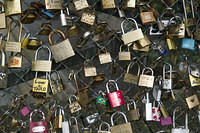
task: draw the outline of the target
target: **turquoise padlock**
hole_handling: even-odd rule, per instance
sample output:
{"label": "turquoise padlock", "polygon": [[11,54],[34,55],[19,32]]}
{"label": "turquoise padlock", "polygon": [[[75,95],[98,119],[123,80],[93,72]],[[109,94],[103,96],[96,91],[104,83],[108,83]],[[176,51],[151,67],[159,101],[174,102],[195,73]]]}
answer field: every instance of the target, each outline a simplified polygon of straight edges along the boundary
{"label": "turquoise padlock", "polygon": [[106,101],[107,101],[105,97],[106,94],[104,92],[100,91],[99,90],[99,95],[96,100],[96,104],[99,104],[106,105]]}
{"label": "turquoise padlock", "polygon": [[184,49],[188,49],[194,51],[195,49],[195,40],[187,38],[183,38],[182,41],[182,48]]}

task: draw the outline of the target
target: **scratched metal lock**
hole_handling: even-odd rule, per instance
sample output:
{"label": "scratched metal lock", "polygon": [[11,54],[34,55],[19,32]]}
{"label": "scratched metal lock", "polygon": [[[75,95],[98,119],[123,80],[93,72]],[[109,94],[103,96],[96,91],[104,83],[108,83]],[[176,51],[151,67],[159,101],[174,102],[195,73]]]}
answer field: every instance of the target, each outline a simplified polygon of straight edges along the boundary
{"label": "scratched metal lock", "polygon": [[188,104],[189,109],[191,109],[199,105],[200,104],[199,101],[198,96],[195,94],[186,98],[187,106]]}
{"label": "scratched metal lock", "polygon": [[[97,133],[111,133],[110,126],[107,122],[102,122],[100,125]],[[107,130],[108,131],[102,130],[102,126],[105,125],[107,126]]]}
{"label": "scratched metal lock", "polygon": [[[127,116],[129,121],[133,121],[141,119],[140,118],[139,108],[136,107],[136,104],[134,99],[130,99],[129,102],[128,104],[127,102],[127,110],[128,108]],[[130,109],[130,105],[133,105],[134,107],[134,109]]]}
{"label": "scratched metal lock", "polygon": [[200,78],[192,75],[191,72],[192,72],[191,67],[192,66],[188,66],[189,78],[191,86],[191,87],[198,86],[200,85]]}
{"label": "scratched metal lock", "polygon": [[21,14],[22,13],[21,0],[7,0],[9,1],[5,1],[5,12],[6,16],[14,15],[17,14]]}
{"label": "scratched metal lock", "polygon": [[[137,27],[139,26],[138,25],[135,19],[131,18],[126,18],[121,24],[121,28],[122,32],[123,36],[122,34],[122,39],[125,45],[129,45],[135,41],[137,41],[143,38],[144,38],[144,36],[141,29]],[[129,20],[133,21],[135,23],[136,29],[136,30],[129,31],[128,33],[125,33],[124,28],[123,26],[125,21],[129,21]]]}
{"label": "scratched metal lock", "polygon": [[145,36],[144,34],[144,38],[143,38],[139,40],[138,39],[138,43],[139,43],[141,47],[145,47],[150,45],[151,43],[151,42],[146,34]]}
{"label": "scratched metal lock", "polygon": [[[69,120],[70,129],[70,133],[79,133],[79,128],[78,123],[76,117],[70,117]],[[72,124],[72,120],[74,120],[75,124]]]}
{"label": "scratched metal lock", "polygon": [[103,10],[104,9],[108,9],[115,8],[116,7],[115,2],[115,0],[101,0]]}
{"label": "scratched metal lock", "polygon": [[[54,58],[56,62],[57,63],[69,58],[75,55],[74,51],[69,40],[70,39],[66,39],[64,32],[61,31],[61,30],[57,30],[54,32],[53,30],[49,35],[48,39],[50,44],[50,48],[54,57]],[[55,32],[56,32],[60,34],[64,40],[64,41],[61,42],[54,45],[52,39],[52,37]]]}
{"label": "scratched metal lock", "polygon": [[89,7],[87,0],[73,0],[74,5],[77,11],[84,9]]}
{"label": "scratched metal lock", "polygon": [[100,49],[98,49],[99,58],[100,64],[103,64],[112,62],[112,60],[111,56],[109,52],[108,53],[106,48],[103,49],[105,50],[104,53],[100,53]]}
{"label": "scratched metal lock", "polygon": [[64,89],[62,80],[59,73],[56,71],[54,71],[54,72],[56,76],[56,78],[52,78],[53,72],[52,70],[49,75],[50,76],[49,79],[50,82],[49,82],[52,93],[54,95],[58,93],[63,91]]}
{"label": "scratched metal lock", "polygon": [[183,38],[182,41],[181,47],[184,49],[186,49],[194,51],[195,49],[195,40],[193,39],[187,38]]}
{"label": "scratched metal lock", "polygon": [[142,23],[142,24],[146,25],[144,24],[149,24],[155,22],[156,21],[152,10],[151,12],[152,9],[149,7],[147,6],[143,6],[139,8],[140,12],[140,16]]}
{"label": "scratched metal lock", "polygon": [[131,60],[131,55],[130,51],[129,46],[125,46],[128,48],[128,51],[122,51],[123,44],[122,46],[121,44],[119,54],[119,59],[120,61],[124,60],[128,61],[126,60]]}
{"label": "scratched metal lock", "polygon": [[[143,69],[142,72],[142,73],[139,78],[138,86],[142,86],[146,87],[153,88],[154,82],[153,70],[151,68],[147,67]],[[151,75],[148,75],[144,74],[145,70],[150,70],[151,71]]]}
{"label": "scratched metal lock", "polygon": [[[138,83],[140,72],[140,67],[138,63],[136,62],[132,62],[128,65],[126,74],[124,76],[124,81],[123,79],[124,82],[133,84],[137,85]],[[129,72],[130,68],[131,68],[136,64],[138,68],[138,70],[137,75],[130,74]]]}
{"label": "scratched metal lock", "polygon": [[47,10],[52,9],[62,9],[62,0],[45,0],[45,6]]}
{"label": "scratched metal lock", "polygon": [[123,4],[123,7],[121,8],[126,9],[131,9],[135,8],[136,2],[136,0],[125,0]]}
{"label": "scratched metal lock", "polygon": [[6,28],[6,20],[5,11],[3,3],[0,2],[0,10],[1,8],[0,15],[0,29],[5,28]]}
{"label": "scratched metal lock", "polygon": [[97,76],[96,67],[93,66],[93,62],[90,62],[91,66],[87,66],[86,63],[87,65],[87,61],[84,61],[84,69],[85,77],[92,77]]}
{"label": "scratched metal lock", "polygon": [[82,16],[80,21],[87,24],[92,25],[94,25],[95,21],[95,11],[91,12],[93,13],[88,12],[84,12],[83,11]]}
{"label": "scratched metal lock", "polygon": [[1,59],[0,74],[0,88],[7,88],[7,81],[8,79],[7,80],[8,76],[8,70],[6,66],[6,57],[5,53],[3,49],[1,49]]}
{"label": "scratched metal lock", "polygon": [[8,68],[21,68],[22,66],[22,55],[19,54],[21,53],[18,53],[14,55],[12,53],[11,56],[9,59],[8,64]]}
{"label": "scratched metal lock", "polygon": [[[163,89],[172,89],[172,65],[168,63],[165,63],[163,67],[163,80],[162,85],[163,83]],[[166,75],[167,71],[166,70],[166,66],[169,66],[169,79],[166,79]]]}
{"label": "scratched metal lock", "polygon": [[[82,109],[80,104],[78,103],[77,98],[75,95],[73,95],[69,97],[69,104],[70,102],[69,107],[71,113],[75,113],[81,110]],[[72,98],[75,98],[76,101],[72,102]]]}

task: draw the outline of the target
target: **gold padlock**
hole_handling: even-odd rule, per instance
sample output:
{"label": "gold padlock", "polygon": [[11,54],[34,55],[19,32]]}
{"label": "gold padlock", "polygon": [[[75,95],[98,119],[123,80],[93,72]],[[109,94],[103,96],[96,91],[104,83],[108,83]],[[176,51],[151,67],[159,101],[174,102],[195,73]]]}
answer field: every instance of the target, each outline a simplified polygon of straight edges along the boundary
{"label": "gold padlock", "polygon": [[125,0],[124,2],[124,6],[121,8],[126,9],[131,9],[135,8],[136,2],[136,0]]}
{"label": "gold padlock", "polygon": [[199,100],[197,95],[195,94],[186,98],[187,106],[188,104],[189,109],[191,109],[199,105]]}
{"label": "gold padlock", "polygon": [[128,61],[126,60],[131,60],[131,55],[129,47],[127,45],[128,51],[122,51],[123,44],[122,46],[121,44],[119,54],[119,59],[120,61],[124,60]]}
{"label": "gold padlock", "polygon": [[103,64],[112,62],[112,60],[111,56],[109,52],[108,53],[106,48],[104,48],[105,52],[106,53],[100,53],[100,49],[98,49],[99,58],[100,64]]}
{"label": "gold padlock", "polygon": [[6,19],[5,12],[4,5],[1,1],[0,4],[0,9],[1,7],[0,16],[0,29],[5,28],[6,28]]}
{"label": "gold padlock", "polygon": [[[73,95],[69,97],[69,104],[70,102],[69,106],[70,112],[73,113],[80,111],[82,109],[80,105],[77,100],[77,97],[74,95]],[[72,102],[72,98],[75,98],[76,101]]]}
{"label": "gold padlock", "polygon": [[[138,86],[142,86],[146,87],[153,88],[154,82],[153,70],[149,67],[147,67],[143,69],[142,73],[139,78]],[[150,70],[151,71],[151,75],[146,75],[144,74],[145,70]]]}
{"label": "gold padlock", "polygon": [[85,12],[82,13],[82,16],[80,21],[87,24],[92,25],[94,25],[95,19],[95,13],[93,10],[93,13]]}
{"label": "gold padlock", "polygon": [[91,64],[90,62],[91,66],[88,66],[86,65],[87,61],[84,61],[84,69],[85,77],[90,77],[97,76],[96,67],[94,67],[92,61]]}
{"label": "gold padlock", "polygon": [[109,9],[117,7],[115,5],[115,0],[101,0],[103,10],[104,9]]}
{"label": "gold padlock", "polygon": [[150,45],[151,43],[151,42],[146,34],[145,36],[144,34],[144,38],[143,38],[139,40],[138,41],[138,42],[142,48]]}
{"label": "gold padlock", "polygon": [[46,9],[63,9],[62,4],[62,0],[45,0],[45,3]]}
{"label": "gold padlock", "polygon": [[73,2],[77,11],[84,9],[89,7],[87,0],[73,0]]}
{"label": "gold padlock", "polygon": [[168,38],[166,39],[169,50],[177,50],[177,47],[173,39]]}
{"label": "gold padlock", "polygon": [[6,16],[8,16],[17,14],[21,14],[22,13],[21,4],[21,0],[6,0],[5,3],[5,12]]}
{"label": "gold padlock", "polygon": [[153,9],[147,6],[143,6],[139,8],[140,12],[140,16],[142,23],[142,24],[146,25],[144,24],[149,24],[155,22],[156,20],[154,16],[154,14],[152,10]]}
{"label": "gold padlock", "polygon": [[135,43],[133,43],[133,50],[141,51],[144,52],[148,52],[149,50],[149,48],[150,46],[141,47],[139,44]]}
{"label": "gold padlock", "polygon": [[21,68],[22,66],[22,57],[20,54],[19,56],[17,55],[21,53],[17,53],[16,55],[10,57],[8,63],[8,68]]}
{"label": "gold padlock", "polygon": [[199,86],[200,84],[200,78],[198,77],[193,76],[191,73],[191,68],[192,67],[188,66],[189,78],[191,86],[192,87]]}

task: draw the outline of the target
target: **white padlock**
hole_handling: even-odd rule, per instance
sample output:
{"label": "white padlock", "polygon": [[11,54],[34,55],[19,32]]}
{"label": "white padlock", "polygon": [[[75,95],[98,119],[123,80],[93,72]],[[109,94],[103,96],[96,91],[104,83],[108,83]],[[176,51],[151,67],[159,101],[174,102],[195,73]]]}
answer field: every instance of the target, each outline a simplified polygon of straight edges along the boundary
{"label": "white padlock", "polygon": [[149,92],[147,92],[146,95],[146,100],[145,109],[146,121],[152,121],[153,119],[152,107],[152,103],[150,103],[149,96]]}

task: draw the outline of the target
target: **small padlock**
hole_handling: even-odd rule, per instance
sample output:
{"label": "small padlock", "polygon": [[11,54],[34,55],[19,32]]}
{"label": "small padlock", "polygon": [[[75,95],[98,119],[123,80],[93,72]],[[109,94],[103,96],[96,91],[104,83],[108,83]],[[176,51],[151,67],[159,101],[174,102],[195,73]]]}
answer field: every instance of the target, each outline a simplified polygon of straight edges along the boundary
{"label": "small padlock", "polygon": [[198,77],[193,76],[191,73],[191,67],[189,64],[188,69],[189,74],[189,78],[191,86],[192,87],[199,86],[200,84],[200,78]]}
{"label": "small padlock", "polygon": [[68,28],[67,33],[69,38],[73,37],[79,34],[81,30],[81,28],[77,25],[73,24],[75,25],[72,25],[72,26]]}
{"label": "small padlock", "polygon": [[152,121],[153,119],[152,105],[152,103],[150,103],[149,94],[149,92],[146,92],[146,98],[145,109],[145,113],[146,121]]}
{"label": "small padlock", "polygon": [[150,46],[141,47],[138,43],[133,43],[133,50],[141,51],[144,52],[148,52],[149,50],[149,48]]}
{"label": "small padlock", "polygon": [[106,94],[102,91],[99,91],[98,93],[99,95],[96,100],[96,104],[106,105],[106,103],[107,99],[105,98]]}
{"label": "small padlock", "polygon": [[52,24],[49,22],[44,22],[46,23],[42,23],[40,27],[40,32],[39,30],[38,35],[49,35],[50,32],[53,31],[52,26],[51,28]]}
{"label": "small padlock", "polygon": [[[135,19],[131,18],[126,18],[121,24],[121,28],[122,32],[123,36],[122,34],[122,39],[125,45],[129,45],[130,43],[134,43],[133,42],[141,39],[145,37],[144,36],[141,29],[137,27],[139,26],[138,25]],[[125,33],[123,25],[125,24],[123,23],[127,20],[130,20],[134,22],[136,27],[136,30],[131,31],[127,33]]]}
{"label": "small padlock", "polygon": [[198,96],[195,94],[186,98],[187,106],[188,104],[189,109],[191,109],[199,105],[200,104],[199,101]]}
{"label": "small padlock", "polygon": [[4,5],[1,1],[0,4],[0,10],[1,8],[0,15],[0,29],[5,28],[6,28],[6,19],[5,12]]}
{"label": "small padlock", "polygon": [[181,47],[184,49],[186,49],[194,51],[195,49],[195,40],[193,39],[187,38],[183,38],[182,41]]}
{"label": "small padlock", "polygon": [[92,62],[91,61],[91,66],[87,66],[86,63],[88,61],[84,61],[84,69],[85,77],[90,77],[97,76],[96,67],[94,67]]}
{"label": "small padlock", "polygon": [[[129,102],[128,104],[127,102],[127,106],[128,112],[127,111],[128,120],[131,121],[139,120],[140,118],[139,108],[136,107],[136,104],[134,99],[130,99]],[[134,107],[134,109],[130,109],[130,105],[133,105]]]}
{"label": "small padlock", "polygon": [[128,50],[129,51],[122,51],[122,48],[123,44],[122,46],[121,44],[119,54],[119,59],[120,61],[124,60],[128,61],[126,60],[131,60],[131,55],[130,51],[129,46],[127,46]]}
{"label": "small padlock", "polygon": [[6,16],[14,15],[17,14],[21,14],[22,12],[21,0],[13,0],[11,1],[5,1],[5,12]]}
{"label": "small padlock", "polygon": [[74,5],[77,11],[84,9],[89,7],[87,0],[73,0]]}
{"label": "small padlock", "polygon": [[36,50],[42,45],[42,41],[41,41],[36,37],[30,37],[28,38],[29,40],[27,45],[27,49]]}
{"label": "small padlock", "polygon": [[60,15],[61,25],[63,26],[67,26],[67,23],[66,16],[63,11],[63,10],[62,8]]}
{"label": "small padlock", "polygon": [[162,126],[171,125],[172,123],[172,119],[168,114],[167,109],[166,111],[165,107],[161,101],[159,101],[160,109],[163,116],[163,117],[160,118],[160,123]]}
{"label": "small padlock", "polygon": [[169,117],[168,113],[165,107],[161,101],[159,102],[160,106],[160,109],[164,118],[165,118]]}
{"label": "small padlock", "polygon": [[[153,70],[149,67],[147,67],[143,69],[142,72],[142,73],[139,78],[138,86],[142,86],[150,88],[153,88],[154,82],[154,78],[153,73],[154,75]],[[151,75],[146,75],[144,74],[145,70],[150,70],[151,71]]]}
{"label": "small padlock", "polygon": [[5,53],[3,49],[1,49],[0,53],[1,51],[1,59],[0,74],[0,88],[7,88],[8,73],[8,70],[6,66],[6,57]]}
{"label": "small padlock", "polygon": [[198,67],[194,65],[190,65],[190,74],[195,77],[200,78],[200,71]]}
{"label": "small padlock", "polygon": [[26,107],[23,107],[20,111],[21,115],[25,117],[26,116],[30,113],[30,109],[29,108],[25,106]]}
{"label": "small padlock", "polygon": [[60,18],[61,20],[61,25],[64,26],[72,26],[73,24],[72,17],[69,12],[69,8],[67,6],[66,9],[67,14],[64,14],[63,10],[61,10]]}
{"label": "small padlock", "polygon": [[164,31],[165,29],[164,23],[162,22],[160,18],[158,18],[157,21],[158,28],[160,32]]}
{"label": "small padlock", "polygon": [[83,11],[82,16],[80,21],[87,24],[92,25],[94,25],[95,21],[95,11],[91,12],[93,13],[88,12],[84,12]]}
{"label": "small padlock", "polygon": [[94,113],[92,114],[91,114],[84,119],[84,120],[88,126],[89,125],[94,124],[96,122],[97,122],[99,115],[99,113]]}
{"label": "small padlock", "polygon": [[154,100],[152,110],[153,117],[153,121],[160,121],[161,114],[159,104],[158,102],[158,106],[154,105],[156,104],[156,100],[155,102]]}
{"label": "small padlock", "polygon": [[[54,131],[55,130],[59,128],[62,128],[62,124],[63,114],[62,109],[60,105],[58,105],[56,110],[55,113],[53,124]],[[58,112],[58,116],[57,114]]]}
{"label": "small padlock", "polygon": [[23,12],[21,15],[21,19],[20,17],[21,23],[25,24],[29,24],[33,23],[36,18],[37,18],[37,13],[36,15],[37,9],[33,8],[34,7],[30,7],[28,8],[24,11]]}
{"label": "small padlock", "polygon": [[[171,64],[167,63],[165,63],[163,67],[163,80],[162,85],[163,83],[163,89],[172,89],[172,68]],[[167,73],[166,69],[166,65],[170,66],[169,67],[169,79],[166,79],[166,73]]]}
{"label": "small padlock", "polygon": [[123,7],[121,8],[126,9],[131,9],[135,8],[136,2],[136,0],[125,0],[123,4]]}
{"label": "small padlock", "polygon": [[[69,119],[70,129],[70,133],[79,133],[79,128],[78,123],[76,117],[70,117]],[[72,120],[74,120],[75,124],[72,124]]]}
{"label": "small padlock", "polygon": [[[72,95],[69,97],[69,101],[70,105],[69,103],[70,112],[73,113],[77,112],[81,110],[81,107],[77,100],[77,98],[75,95]],[[74,99],[75,97],[76,101],[73,102],[71,101],[73,97]]]}
{"label": "small padlock", "polygon": [[153,9],[147,6],[144,6],[139,8],[140,12],[140,17],[143,25],[152,23],[156,21],[154,16],[153,11],[150,11]]}
{"label": "small padlock", "polygon": [[[56,62],[57,63],[69,58],[75,55],[74,51],[69,40],[70,39],[66,39],[65,34],[60,30],[55,30],[57,31],[52,31],[49,35],[48,40],[49,38],[50,48],[51,50],[53,55]],[[54,45],[52,41],[52,37],[55,32],[59,33],[62,37],[65,40],[59,43]]]}
{"label": "small padlock", "polygon": [[[111,133],[110,126],[107,122],[102,122],[100,125],[97,133]],[[107,130],[108,131],[102,130],[102,126],[105,125],[107,126]]]}
{"label": "small padlock", "polygon": [[166,39],[169,50],[177,50],[177,47],[174,41],[174,39],[170,38],[168,38]]}
{"label": "small padlock", "polygon": [[104,9],[108,9],[115,8],[116,7],[115,2],[115,0],[101,0],[103,10]]}
{"label": "small padlock", "polygon": [[8,63],[8,68],[21,68],[22,66],[22,55],[20,53],[16,53],[15,56],[12,52],[11,54],[11,58],[10,56]]}
{"label": "small padlock", "polygon": [[62,9],[62,0],[45,0],[45,6],[47,10],[54,9]]}
{"label": "small padlock", "polygon": [[111,56],[109,52],[108,53],[106,48],[104,48],[105,52],[106,53],[100,53],[100,49],[98,49],[99,58],[100,64],[104,64],[112,62],[112,60]]}
{"label": "small padlock", "polygon": [[[59,73],[56,71],[51,72],[53,71],[51,71],[49,75],[50,76],[49,79],[50,83],[49,81],[50,85],[50,87],[53,95],[57,94],[58,93],[63,91],[64,89],[63,85],[62,80]],[[53,72],[55,73],[57,78],[55,79],[52,78]]]}
{"label": "small padlock", "polygon": [[195,13],[194,12],[193,0],[190,1],[191,6],[192,18],[188,18],[187,13],[186,5],[185,0],[183,0],[183,6],[185,18],[186,23],[185,21],[187,27],[188,27],[196,25]]}

